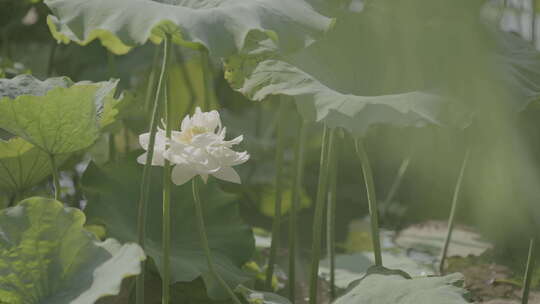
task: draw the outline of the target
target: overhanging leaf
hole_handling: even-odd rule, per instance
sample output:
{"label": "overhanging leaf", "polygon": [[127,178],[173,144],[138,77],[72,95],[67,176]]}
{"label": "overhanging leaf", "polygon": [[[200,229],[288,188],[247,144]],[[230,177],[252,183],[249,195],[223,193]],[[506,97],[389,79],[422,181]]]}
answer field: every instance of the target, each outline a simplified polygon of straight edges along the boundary
{"label": "overhanging leaf", "polygon": [[[5,129],[21,137],[50,154],[60,154],[74,152],[90,146],[98,137],[100,128],[110,123],[112,114],[107,111],[110,107],[103,106],[111,103],[117,81],[94,83],[85,82],[73,83],[68,78],[54,78],[41,81],[29,75],[22,75],[11,79],[0,79],[0,127]],[[105,121],[100,119],[105,116]]]}
{"label": "overhanging leaf", "polygon": [[[0,191],[13,194],[26,190],[35,185],[41,181],[52,173],[48,156],[45,152],[26,141],[21,138],[14,137],[6,141],[0,140]],[[60,155],[56,160],[59,167],[67,157],[66,155]]]}
{"label": "overhanging leaf", "polygon": [[260,101],[271,95],[284,95],[294,97],[300,112],[307,121],[322,121],[330,127],[342,127],[359,136],[363,135],[372,124],[390,124],[399,126],[420,125],[428,123],[439,124],[440,109],[444,103],[444,99],[435,94],[424,92],[411,92],[399,94],[376,96],[360,96],[349,94],[344,94],[328,87],[312,76],[287,62],[273,59],[262,61],[246,74],[242,82],[235,84],[237,89],[251,99]]}
{"label": "overhanging leaf", "polygon": [[118,294],[123,278],[140,273],[140,262],[146,258],[142,250],[137,244],[121,245],[112,239],[99,243],[91,233],[83,229],[84,215],[80,210],[73,208],[66,208],[59,202],[45,198],[35,197],[23,201],[17,206],[3,210],[0,215],[0,304],[36,303],[67,304],[71,303],[90,304],[105,296]]}
{"label": "overhanging leaf", "polygon": [[[138,165],[133,155],[121,161],[100,168],[93,164],[89,166],[82,179],[83,189],[89,203],[85,211],[91,224],[100,224],[106,227],[108,235],[123,241],[133,241],[137,240],[136,227],[137,211],[134,207],[139,197],[138,191],[141,180],[143,166]],[[201,189],[205,219],[210,247],[218,271],[232,288],[250,279],[239,268],[250,259],[254,250],[254,242],[252,230],[244,224],[239,216],[234,195],[222,192],[216,182],[212,181]],[[182,186],[174,186],[172,190],[172,225],[171,230],[175,232],[172,237],[171,260],[171,282],[187,282],[203,276],[210,298],[226,298],[227,295],[212,277],[209,272],[196,227],[194,204],[192,197],[190,183]],[[145,250],[161,271],[162,246],[161,237],[162,199],[161,195],[162,183],[162,170],[154,167],[151,178],[152,181],[147,219],[147,241]]]}
{"label": "overhanging leaf", "polygon": [[[335,26],[328,34],[305,49],[275,60],[263,59],[251,56],[235,57],[226,63],[227,77],[233,86],[257,101],[269,95],[287,95],[295,97],[303,114],[306,119],[323,121],[331,125],[344,127],[361,136],[370,125],[378,123],[405,126],[433,123],[462,127],[468,126],[473,118],[492,115],[493,110],[512,113],[523,109],[539,96],[540,56],[530,43],[511,33],[504,33],[480,20],[480,2],[462,1],[458,4],[445,1],[414,0],[405,4],[389,0],[365,2],[361,13],[343,12]],[[459,51],[454,50],[456,45],[469,45]],[[461,23],[455,23],[455,16],[461,16]],[[454,36],[458,40],[448,40]]]}
{"label": "overhanging leaf", "polygon": [[448,275],[443,277],[431,277],[408,279],[396,273],[372,273],[363,278],[346,294],[334,302],[334,304],[463,304],[468,303],[463,297],[465,290],[456,286],[457,283],[463,280],[462,275],[457,273]]}
{"label": "overhanging leaf", "polygon": [[172,35],[173,42],[193,48],[206,47],[214,57],[224,57],[240,51],[254,38],[279,40],[280,49],[289,50],[305,46],[330,27],[332,20],[316,13],[305,1],[269,0],[254,1],[234,0],[212,0],[202,1],[180,0],[171,1],[159,0],[50,0],[45,1],[55,16],[49,16],[48,23],[54,37],[59,41],[66,43],[72,41],[85,45],[98,38],[112,53],[123,54],[138,45],[143,45],[148,39],[158,43],[168,34]]}

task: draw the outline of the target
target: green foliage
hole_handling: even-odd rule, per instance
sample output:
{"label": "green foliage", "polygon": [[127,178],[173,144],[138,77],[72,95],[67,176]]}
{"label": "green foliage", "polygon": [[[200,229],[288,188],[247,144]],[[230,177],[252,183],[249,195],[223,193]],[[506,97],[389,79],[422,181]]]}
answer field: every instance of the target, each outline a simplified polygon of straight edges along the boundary
{"label": "green foliage", "polygon": [[456,286],[454,286],[464,279],[461,274],[453,274],[442,277],[407,278],[404,273],[397,271],[392,271],[385,269],[378,269],[372,268],[367,275],[354,284],[346,294],[334,302],[336,304],[463,304],[468,303],[463,297],[465,290]]}
{"label": "green foliage", "polygon": [[[271,217],[275,217],[275,199],[276,199],[274,187],[266,187],[261,190],[261,202],[260,209],[261,213],[267,216]],[[281,209],[281,214],[283,215],[288,214],[291,208],[292,202],[291,198],[292,194],[292,189],[288,188],[283,190],[282,194]],[[303,188],[301,190],[299,201],[299,209],[309,208],[313,204],[310,198],[305,192]]]}
{"label": "green foliage", "polygon": [[111,123],[114,113],[111,113],[112,107],[106,104],[112,102],[116,81],[112,81],[100,83],[72,83],[68,78],[53,78],[42,81],[27,75],[23,75],[10,79],[0,79],[0,127],[5,129],[12,133],[21,137],[50,154],[61,154],[73,152],[83,149],[93,144],[99,135],[100,128]]}
{"label": "green foliage", "polygon": [[331,127],[342,127],[359,136],[364,135],[371,124],[392,124],[402,126],[415,125],[423,122],[438,123],[438,115],[444,99],[439,96],[425,92],[412,92],[400,94],[368,97],[341,93],[326,86],[307,73],[284,61],[274,60],[266,60],[259,63],[245,78],[241,87],[236,88],[250,99],[258,101],[262,100],[271,95],[283,95],[295,97],[300,112],[307,121],[320,121]]}
{"label": "green foliage", "polygon": [[[88,205],[85,211],[91,224],[100,224],[106,227],[107,235],[123,241],[133,241],[137,239],[136,228],[137,211],[134,204],[139,198],[139,186],[143,169],[132,155],[121,161],[100,168],[93,164],[88,167],[82,181],[84,192],[88,199]],[[251,279],[240,270],[241,266],[251,258],[254,250],[254,241],[251,229],[243,223],[239,216],[236,204],[236,196],[223,192],[215,181],[210,181],[208,185],[202,187],[201,193],[209,242],[217,270],[232,288]],[[174,186],[171,192],[172,236],[171,261],[171,282],[188,282],[202,276],[210,297],[216,299],[225,298],[226,294],[209,273],[203,250],[200,246],[199,236],[196,229],[194,204],[191,192],[191,186],[189,183],[182,186]],[[146,252],[154,261],[160,271],[162,254],[161,247],[161,209],[162,197],[161,189],[162,171],[156,167],[152,172],[152,181],[147,219],[148,224]]]}
{"label": "green foliage", "polygon": [[50,0],[45,1],[55,16],[49,16],[48,23],[53,36],[59,41],[66,43],[73,41],[85,45],[98,38],[103,45],[116,54],[125,54],[132,48],[149,40],[159,43],[167,34],[171,35],[174,43],[193,48],[205,47],[213,57],[224,57],[243,50],[252,32],[257,33],[264,33],[267,38],[277,39],[282,50],[290,50],[305,46],[330,27],[332,20],[317,13],[303,1],[270,0],[246,2],[242,0],[212,0],[203,2],[182,0],[173,2],[165,1],[140,0],[136,1],[126,0],[99,0],[90,2],[83,0]]}
{"label": "green foliage", "polygon": [[[172,114],[173,120],[172,122],[173,126],[179,126],[182,118],[187,114],[193,112],[196,106],[204,108],[207,103],[212,109],[220,107],[213,90],[208,92],[205,86],[205,80],[204,73],[211,73],[204,69],[203,59],[195,57],[183,62],[177,62],[169,67],[168,76],[168,97],[175,101],[172,104]],[[210,96],[205,95],[210,94]]]}
{"label": "green foliage", "polygon": [[[45,152],[26,141],[21,138],[14,137],[6,141],[0,139],[0,191],[12,194],[16,194],[28,189],[40,182],[52,173],[50,162],[48,156]],[[59,166],[67,159],[66,155],[60,155],[56,160]]]}
{"label": "green foliage", "polygon": [[0,58],[0,78],[11,77],[13,77],[20,74],[25,74],[30,73],[30,70],[26,68],[23,64],[16,62],[12,62],[11,60],[1,57]]}
{"label": "green foliage", "polygon": [[104,242],[98,242],[94,236],[83,228],[85,218],[83,213],[77,209],[64,207],[60,202],[49,199],[35,197],[23,201],[16,206],[0,211],[0,233],[3,237],[0,241],[0,303],[5,304],[34,303],[67,304],[71,303],[90,304],[105,296],[118,294],[122,280],[126,277],[140,273],[140,262],[146,258],[140,246],[133,244],[120,245],[117,241],[110,239]]}

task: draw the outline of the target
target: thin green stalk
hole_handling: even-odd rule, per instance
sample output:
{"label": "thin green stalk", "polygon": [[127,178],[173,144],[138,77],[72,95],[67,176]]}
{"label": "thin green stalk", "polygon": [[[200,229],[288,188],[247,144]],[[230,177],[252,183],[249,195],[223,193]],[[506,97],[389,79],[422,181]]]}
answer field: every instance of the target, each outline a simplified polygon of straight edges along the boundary
{"label": "thin green stalk", "polygon": [[54,196],[55,200],[60,200],[61,193],[61,189],[59,181],[59,174],[55,159],[55,157],[53,154],[49,154],[49,156],[52,172],[54,188]]}
{"label": "thin green stalk", "polygon": [[390,189],[384,201],[384,205],[388,204],[392,201],[400,186],[404,176],[409,166],[411,158],[411,156],[407,156],[402,162],[395,177]]}
{"label": "thin green stalk", "polygon": [[338,169],[337,148],[337,144],[331,156],[330,165],[329,164],[330,170],[329,177],[330,177],[328,194],[327,209],[327,254],[330,261],[330,299],[332,300],[336,298],[335,273],[335,217],[337,199],[337,195],[336,191],[337,187],[337,173]]}
{"label": "thin green stalk", "polygon": [[116,160],[116,151],[115,134],[111,132],[106,136],[108,136],[108,140],[109,156],[109,160],[112,161]]}
{"label": "thin green stalk", "polygon": [[125,154],[129,153],[130,147],[130,139],[129,130],[125,124],[123,126],[123,136],[124,146],[123,150]]}
{"label": "thin green stalk", "polygon": [[378,208],[374,183],[372,170],[367,153],[361,139],[356,139],[356,151],[361,163],[363,175],[365,183],[369,208],[370,219],[371,225],[371,231],[373,246],[375,261],[376,266],[383,266],[382,257],[378,220],[379,220],[378,212]]}
{"label": "thin green stalk", "polygon": [[280,100],[278,116],[279,115],[280,122],[277,129],[277,141],[275,167],[276,168],[275,183],[275,200],[274,217],[272,231],[272,238],[270,250],[270,254],[266,273],[265,290],[272,291],[272,280],[276,261],[277,253],[280,244],[281,226],[282,201],[283,183],[283,164],[284,142],[284,129],[285,121],[284,121],[286,106],[285,101],[282,99]]}
{"label": "thin green stalk", "polygon": [[524,286],[522,294],[522,304],[528,304],[528,301],[530,289],[533,273],[535,266],[536,250],[535,239],[534,237],[530,239],[529,251],[528,256],[525,276],[524,281]]}
{"label": "thin green stalk", "polygon": [[184,80],[189,96],[190,96],[188,105],[187,105],[185,114],[193,112],[197,93],[195,92],[193,82],[192,82],[190,74],[186,71],[185,60],[183,55],[180,49],[178,47],[175,52],[180,69],[180,71]]}
{"label": "thin green stalk", "polygon": [[439,268],[439,272],[441,275],[444,274],[444,265],[447,255],[448,250],[452,235],[457,207],[461,190],[464,174],[470,154],[470,150],[467,150],[464,157],[455,187],[453,196],[451,209],[449,218],[448,223],[447,233],[440,259]]}
{"label": "thin green stalk", "polygon": [[523,3],[523,1],[519,1],[518,3],[518,7],[516,9],[518,15],[519,13],[518,20],[519,18],[518,27],[518,32],[522,35],[525,40],[527,38],[524,36],[523,25],[522,19],[524,10]]}
{"label": "thin green stalk", "polygon": [[[163,207],[162,222],[163,258],[162,271],[163,269],[162,288],[162,304],[169,304],[170,300],[170,269],[171,227],[170,196],[171,198],[171,166],[169,161],[166,158],[164,162],[163,179]],[[164,93],[166,120],[166,137],[170,138],[172,130],[171,115],[171,107],[170,102],[167,97],[167,90],[165,85],[165,93]]]}
{"label": "thin green stalk", "polygon": [[325,126],[323,134],[323,141],[321,152],[319,175],[314,218],[312,244],[312,254],[310,280],[310,287],[309,304],[317,304],[317,294],[318,280],[319,262],[321,249],[322,231],[323,219],[327,190],[327,181],[329,170],[329,160],[332,153],[332,145],[334,132]]}
{"label": "thin green stalk", "polygon": [[110,78],[116,77],[117,73],[115,56],[113,53],[107,50],[107,58],[108,74]]}
{"label": "thin green stalk", "polygon": [[7,59],[7,58],[11,58],[9,35],[9,32],[8,27],[6,27],[1,31],[2,35],[2,39],[3,53],[3,57]]}
{"label": "thin green stalk", "polygon": [[531,41],[533,45],[533,46],[536,50],[536,43],[537,39],[536,34],[537,30],[536,32],[536,11],[537,7],[536,0],[531,0],[531,5],[532,13],[531,11],[532,16],[531,21]]}
{"label": "thin green stalk", "polygon": [[202,203],[199,196],[199,178],[197,175],[192,181],[192,187],[196,213],[198,228],[201,244],[202,245],[210,272],[218,282],[228,293],[235,304],[242,304],[242,303],[228,285],[219,274],[215,268],[212,258],[211,253],[208,242],[204,220],[203,209]]}
{"label": "thin green stalk", "polygon": [[[138,207],[137,232],[139,245],[145,250],[146,215],[149,196],[150,180],[150,171],[154,152],[155,136],[157,129],[157,123],[159,119],[159,97],[162,90],[162,85],[166,76],[166,70],[168,59],[168,55],[170,47],[170,41],[168,36],[164,41],[164,50],[160,75],[157,85],[150,123],[150,129],[149,144],[147,152],[146,164],[144,165]],[[136,279],[136,304],[144,304],[144,281],[145,263],[142,261],[141,270],[141,274]]]}
{"label": "thin green stalk", "polygon": [[159,62],[159,48],[157,47],[156,46],[152,62],[152,64],[147,86],[144,107],[147,112],[150,108],[150,104],[152,99],[152,97],[155,93],[154,88],[155,88],[155,84],[156,68],[158,66]]}
{"label": "thin green stalk", "polygon": [[289,269],[288,273],[289,281],[289,298],[294,304],[296,297],[295,291],[296,281],[296,260],[297,212],[299,208],[299,203],[302,186],[304,165],[304,152],[306,136],[306,129],[305,122],[301,119],[298,133],[298,137],[295,149],[295,169],[293,179],[291,198],[291,206],[289,222]]}
{"label": "thin green stalk", "polygon": [[53,39],[51,43],[49,55],[47,64],[47,68],[46,73],[47,77],[48,77],[52,76],[55,60],[55,56],[58,45],[58,43],[57,41]]}
{"label": "thin green stalk", "polygon": [[[107,58],[108,74],[109,78],[114,78],[116,75],[116,70],[115,55],[111,52],[107,50],[106,49],[107,54]],[[110,132],[108,135],[109,156],[109,160],[111,161],[115,161],[116,159],[116,146],[114,137],[115,137],[114,133]]]}
{"label": "thin green stalk", "polygon": [[210,63],[208,54],[208,50],[204,49],[201,49],[201,62],[203,69],[202,73],[203,77],[204,89],[204,104],[200,106],[203,108],[203,111],[208,111],[210,108],[210,99],[212,95],[213,91],[213,89],[211,83],[210,84],[211,76]]}

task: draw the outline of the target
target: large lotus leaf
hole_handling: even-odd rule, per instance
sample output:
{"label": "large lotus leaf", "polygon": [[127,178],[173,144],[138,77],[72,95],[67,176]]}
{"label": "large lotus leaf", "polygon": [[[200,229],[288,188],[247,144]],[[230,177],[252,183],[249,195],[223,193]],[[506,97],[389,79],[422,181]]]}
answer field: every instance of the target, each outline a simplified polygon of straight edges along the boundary
{"label": "large lotus leaf", "polygon": [[530,42],[519,37],[512,33],[498,33],[497,38],[497,61],[502,71],[501,75],[515,97],[512,101],[514,104],[514,108],[518,111],[525,109],[530,102],[537,101],[540,97],[540,53],[532,46]]}
{"label": "large lotus leaf", "polygon": [[259,101],[271,95],[284,95],[294,97],[303,118],[309,121],[322,121],[330,127],[342,127],[357,135],[363,135],[372,124],[390,124],[399,126],[420,125],[427,123],[439,124],[440,109],[444,104],[444,99],[435,94],[424,92],[411,92],[399,94],[378,96],[360,96],[349,94],[344,94],[325,85],[309,74],[287,62],[273,59],[260,61],[253,69],[248,69],[248,73],[244,75],[242,81],[231,83],[234,87],[251,99]]}
{"label": "large lotus leaf", "polygon": [[463,276],[457,273],[448,275],[443,277],[427,277],[411,279],[394,272],[387,273],[372,273],[367,275],[358,282],[356,286],[352,287],[350,291],[334,302],[334,304],[463,304],[468,303],[463,297],[465,290],[454,285],[463,280]]}
{"label": "large lotus leaf", "polygon": [[[6,141],[0,139],[0,191],[13,194],[26,190],[40,182],[52,173],[48,155],[40,149],[21,138],[14,137]],[[60,155],[56,158],[58,167],[68,157],[65,155]]]}
{"label": "large lotus leaf", "polygon": [[[281,58],[287,64],[250,57],[232,59],[240,62],[227,62],[227,75],[233,86],[258,99],[271,94],[293,95],[302,106],[301,110],[309,119],[326,117],[328,108],[333,111],[327,116],[330,123],[357,129],[360,133],[370,124],[377,122],[404,125],[437,121],[460,127],[466,126],[473,116],[490,116],[493,110],[511,112],[522,110],[531,100],[538,99],[540,91],[540,56],[527,41],[508,33],[504,33],[480,21],[478,2],[458,0],[459,4],[442,0],[413,0],[406,3],[398,3],[388,0],[366,2],[362,13],[345,13],[328,34],[305,49]],[[439,96],[448,97],[442,109]],[[468,47],[456,49],[456,45],[467,45]],[[349,120],[351,115],[357,115],[357,119]],[[316,103],[315,111],[310,103]],[[461,22],[455,22],[458,15]]]}
{"label": "large lotus leaf", "polygon": [[121,245],[112,239],[101,242],[97,241],[94,236],[83,228],[85,217],[79,209],[64,207],[60,202],[45,198],[35,197],[24,200],[16,206],[3,210],[0,215],[0,304],[67,304],[71,303],[90,304],[105,296],[118,294],[123,278],[140,274],[140,262],[145,259],[144,251],[136,244]]}
{"label": "large lotus leaf", "polygon": [[[85,210],[90,223],[105,225],[108,235],[123,241],[134,241],[138,238],[136,233],[137,205],[143,166],[137,164],[135,157],[131,156],[116,163],[101,167],[91,164],[86,171],[82,179],[83,189],[89,203]],[[236,204],[236,196],[223,192],[216,182],[210,181],[208,185],[201,187],[201,196],[204,206],[204,213],[209,242],[214,260],[218,271],[232,288],[250,279],[239,268],[250,259],[254,250],[254,241],[252,230],[241,221]],[[228,296],[209,274],[204,252],[200,246],[190,182],[182,186],[173,186],[171,196],[172,228],[171,276],[172,282],[187,282],[203,276],[210,298],[224,298]],[[154,260],[160,271],[162,256],[162,241],[161,237],[162,217],[162,171],[159,167],[152,170],[149,206],[147,216],[147,233],[146,252]]]}
{"label": "large lotus leaf", "polygon": [[[447,233],[447,223],[438,221],[430,221],[413,225],[402,230],[395,236],[395,243],[399,246],[408,250],[413,250],[427,253],[438,258],[443,248]],[[479,256],[494,246],[488,242],[476,231],[470,227],[462,226],[453,227],[452,238],[448,250],[448,256],[455,256],[466,257],[470,255]]]}
{"label": "large lotus leaf", "polygon": [[54,78],[41,81],[29,75],[23,75],[10,79],[0,79],[0,127],[23,138],[48,153],[55,154],[69,153],[83,149],[91,145],[98,137],[100,128],[110,123],[113,108],[109,106],[114,100],[113,96],[117,81],[94,83],[85,82],[73,83],[68,78]]}
{"label": "large lotus leaf", "polygon": [[[338,288],[346,288],[352,282],[365,275],[369,268],[375,264],[373,252],[360,252],[352,254],[338,254],[335,258],[335,283]],[[382,252],[382,256],[385,266],[392,269],[399,269],[404,271],[414,277],[429,275],[434,275],[434,270],[426,265],[421,264],[407,256],[405,252]],[[325,258],[321,263],[319,272],[322,277],[326,279],[330,279],[330,262],[329,258]]]}
{"label": "large lotus leaf", "polygon": [[243,50],[250,39],[263,33],[265,37],[278,41],[281,50],[289,50],[305,46],[330,27],[333,21],[317,13],[305,1],[271,0],[249,1],[239,0],[117,0],[45,0],[54,15],[49,17],[48,23],[54,38],[65,43],[72,41],[85,45],[97,38],[113,53],[124,54],[135,46],[143,44],[148,40],[159,42],[168,34],[172,35],[173,42],[191,47],[206,47],[214,57],[224,57]]}

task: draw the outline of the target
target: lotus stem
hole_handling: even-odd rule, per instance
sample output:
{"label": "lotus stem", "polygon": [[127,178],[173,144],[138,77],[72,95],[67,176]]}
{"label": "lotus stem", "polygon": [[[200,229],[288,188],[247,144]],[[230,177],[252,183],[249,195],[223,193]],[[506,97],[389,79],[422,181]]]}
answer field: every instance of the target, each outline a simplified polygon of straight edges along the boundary
{"label": "lotus stem", "polygon": [[289,298],[294,304],[296,297],[295,291],[296,281],[296,257],[297,213],[300,203],[300,195],[302,187],[304,164],[304,152],[306,136],[306,129],[305,122],[301,119],[298,133],[298,137],[295,149],[295,172],[294,170],[291,198],[291,205],[289,223],[289,269],[288,273],[289,281]]}
{"label": "lotus stem", "polygon": [[452,235],[458,203],[462,185],[464,175],[469,157],[471,151],[467,150],[463,160],[455,187],[453,196],[451,209],[449,218],[448,223],[447,233],[441,254],[440,262],[439,267],[439,272],[441,275],[444,274],[444,264],[447,257],[448,250]]}
{"label": "lotus stem", "polygon": [[203,209],[202,203],[199,196],[199,178],[197,175],[192,181],[192,186],[195,208],[198,228],[201,244],[203,248],[206,258],[208,266],[210,272],[221,286],[223,287],[230,296],[232,300],[235,304],[243,304],[228,285],[219,274],[215,268],[212,258],[211,253],[208,242],[204,220]]}
{"label": "lotus stem", "polygon": [[356,151],[360,160],[366,189],[369,208],[371,231],[375,261],[375,266],[383,266],[381,247],[380,241],[378,207],[372,171],[368,156],[363,143],[360,139],[356,139]]}
{"label": "lotus stem", "polygon": [[123,131],[124,149],[124,154],[128,154],[130,150],[130,136],[128,127],[124,124],[123,127]]}
{"label": "lotus stem", "polygon": [[182,74],[189,96],[189,102],[186,108],[185,115],[194,111],[194,107],[196,103],[195,101],[196,99],[196,93],[194,89],[193,83],[189,74],[186,70],[185,61],[184,57],[180,49],[181,48],[176,48],[176,52],[175,52],[177,59],[179,67],[179,69]]}
{"label": "lotus stem", "polygon": [[400,165],[400,166],[396,175],[389,191],[384,201],[385,205],[389,204],[393,199],[402,182],[404,176],[409,166],[411,158],[410,154],[409,156],[404,159]]}
{"label": "lotus stem", "polygon": [[[111,52],[108,50],[106,50],[107,54],[107,58],[108,74],[109,78],[114,78],[117,74],[116,70],[115,55]],[[109,152],[109,160],[115,161],[116,159],[116,147],[115,143],[114,134],[113,132],[109,132],[108,136]]]}
{"label": "lotus stem", "polygon": [[51,43],[48,60],[47,64],[47,68],[46,73],[47,77],[48,77],[52,76],[54,65],[55,58],[56,52],[58,45],[57,41],[53,39]]}
{"label": "lotus stem", "polygon": [[150,108],[150,104],[152,99],[152,97],[155,93],[154,89],[155,87],[156,67],[158,66],[159,62],[159,48],[156,47],[155,50],[154,54],[150,73],[147,86],[145,100],[144,108],[147,112]]}
{"label": "lotus stem", "polygon": [[[157,125],[159,118],[159,99],[162,89],[165,77],[169,51],[170,47],[170,38],[167,36],[164,41],[164,47],[162,63],[160,75],[157,85],[150,123],[150,131],[149,142],[146,161],[143,171],[138,207],[137,232],[139,245],[145,250],[146,215],[149,196],[151,166],[154,152],[155,137],[157,129]],[[142,262],[140,275],[136,279],[136,304],[144,304],[144,288],[145,262]]]}
{"label": "lotus stem", "polygon": [[330,163],[330,171],[329,175],[330,179],[329,184],[327,208],[327,254],[330,261],[330,296],[331,300],[336,299],[335,274],[335,220],[336,216],[335,213],[336,211],[337,195],[336,191],[337,187],[337,182],[338,160],[337,156],[338,150],[337,144],[331,156]]}
{"label": "lotus stem", "polygon": [[319,263],[321,249],[322,229],[324,211],[327,192],[327,181],[329,170],[329,160],[332,153],[332,145],[334,134],[333,130],[328,129],[325,125],[323,136],[320,163],[319,175],[314,218],[313,229],[312,258],[311,263],[309,304],[317,304],[317,295]]}
{"label": "lotus stem", "polygon": [[537,5],[536,0],[531,0],[531,11],[532,9],[531,15],[532,13],[531,20],[531,41],[535,50],[536,50],[537,33],[536,28],[536,15]]}
{"label": "lotus stem", "polygon": [[2,36],[3,56],[5,58],[11,58],[9,33],[8,26],[1,31]]}
{"label": "lotus stem", "polygon": [[116,159],[116,151],[115,134],[111,132],[110,131],[107,135],[108,146],[109,152],[109,161],[115,161]]}
{"label": "lotus stem", "polygon": [[211,78],[210,63],[208,54],[208,50],[202,48],[200,52],[201,56],[201,64],[203,68],[202,71],[204,87],[204,104],[201,105],[202,109],[203,107],[203,111],[209,111],[210,107],[210,99],[213,92],[212,87],[210,83]]}
{"label": "lotus stem", "polygon": [[108,73],[110,78],[112,78],[116,77],[117,73],[115,56],[113,53],[107,50],[107,59]]}
{"label": "lotus stem", "polygon": [[522,295],[522,304],[528,304],[528,300],[529,296],[532,277],[535,266],[536,250],[535,239],[533,236],[530,240],[528,256],[526,269],[524,281],[524,285]]}
{"label": "lotus stem", "polygon": [[[171,217],[170,208],[171,186],[171,166],[169,161],[165,158],[164,162],[163,179],[163,192],[162,237],[163,242],[162,245],[163,254],[162,271],[163,275],[162,280],[162,304],[169,304],[170,300],[170,268],[171,234]],[[169,99],[167,97],[167,90],[165,84],[165,91],[163,95],[165,102],[166,130],[166,137],[170,138],[172,130],[171,115],[171,107]]]}
{"label": "lotus stem", "polygon": [[61,198],[61,188],[59,180],[59,173],[54,154],[50,153],[49,156],[51,167],[53,179],[54,189],[54,196],[55,200],[60,200]]}
{"label": "lotus stem", "polygon": [[280,244],[281,226],[282,201],[283,183],[283,163],[284,141],[284,130],[283,126],[285,123],[284,119],[286,106],[285,102],[282,97],[279,103],[279,110],[278,114],[280,121],[277,130],[277,141],[275,165],[276,170],[275,181],[275,200],[274,217],[272,229],[272,238],[270,250],[270,254],[266,273],[265,290],[272,291],[272,282],[278,249]]}

